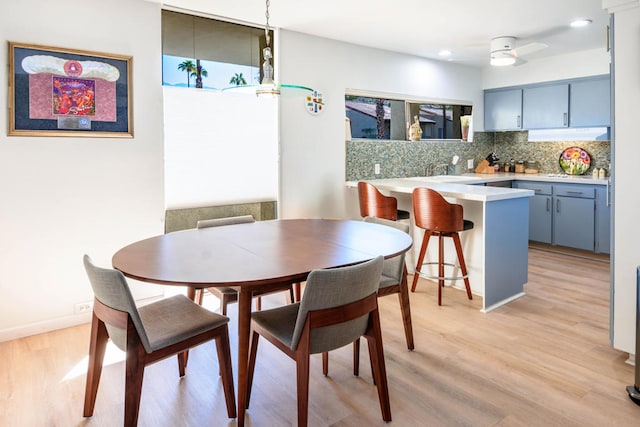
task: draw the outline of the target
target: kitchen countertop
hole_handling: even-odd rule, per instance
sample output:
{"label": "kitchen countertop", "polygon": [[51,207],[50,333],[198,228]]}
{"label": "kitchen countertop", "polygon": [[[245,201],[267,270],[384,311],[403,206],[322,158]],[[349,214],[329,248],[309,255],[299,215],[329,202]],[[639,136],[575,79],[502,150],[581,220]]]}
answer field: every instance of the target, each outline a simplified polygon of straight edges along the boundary
{"label": "kitchen countertop", "polygon": [[[478,185],[468,185],[481,183],[471,177],[465,180],[463,176],[453,176],[453,182],[447,182],[444,178],[434,179],[439,177],[417,177],[366,180],[381,190],[393,192],[411,194],[415,188],[427,186],[443,195],[443,196],[463,200],[486,202],[525,197],[531,197],[535,194],[533,190],[517,189],[502,187],[497,187]],[[345,184],[349,188],[357,188],[357,181],[350,181]]]}
{"label": "kitchen countertop", "polygon": [[[487,184],[504,181],[531,181],[555,183],[585,184],[596,185],[609,185],[609,178],[597,179],[589,175],[581,176],[575,176],[555,174],[531,174],[498,172],[493,174],[476,174],[423,176],[366,180],[381,190],[402,193],[410,193],[417,187],[427,186],[439,192],[445,196],[459,199],[486,202],[514,198],[533,196],[533,192],[529,190],[479,185],[477,184]],[[352,188],[357,187],[357,181],[347,181],[345,187]]]}
{"label": "kitchen countertop", "polygon": [[470,184],[503,181],[509,180],[532,181],[559,183],[584,184],[607,185],[611,182],[609,177],[602,179],[594,178],[590,175],[574,175],[552,174],[532,174],[516,173],[498,172],[493,174],[482,174],[472,173],[460,175],[450,175],[453,177],[468,177],[474,180],[464,181]]}

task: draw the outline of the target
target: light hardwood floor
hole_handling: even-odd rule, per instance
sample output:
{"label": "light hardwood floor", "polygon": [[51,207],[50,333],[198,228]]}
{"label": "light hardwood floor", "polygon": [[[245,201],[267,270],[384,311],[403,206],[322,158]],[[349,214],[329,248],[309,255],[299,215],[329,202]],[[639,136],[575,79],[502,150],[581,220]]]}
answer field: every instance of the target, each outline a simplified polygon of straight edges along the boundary
{"label": "light hardwood floor", "polygon": [[[383,332],[393,420],[391,426],[640,426],[640,407],[630,402],[624,387],[633,383],[633,367],[625,363],[627,355],[611,348],[608,341],[609,303],[609,263],[531,249],[527,295],[486,315],[480,312],[481,300],[468,301],[463,291],[445,288],[442,307],[437,306],[435,284],[421,280],[411,300],[416,349],[412,353],[406,350],[398,302],[394,295],[380,299]],[[89,326],[85,325],[0,344],[0,426],[114,426],[122,424],[124,375],[123,361],[117,361],[104,369],[93,418],[84,420],[82,411]],[[148,367],[144,379],[139,426],[233,426],[237,421],[227,419],[213,344],[208,344],[192,350],[186,377],[179,379],[175,357]],[[309,415],[310,426],[383,426],[376,391],[372,384],[366,348],[363,342],[360,377],[352,377],[352,351],[349,346],[330,354],[329,377],[322,377],[320,356],[312,356]],[[279,426],[296,425],[295,365],[281,353],[261,340],[247,425],[254,426]],[[232,348],[236,349],[236,303],[229,306]],[[264,299],[264,307],[282,303],[283,297],[275,294]]]}

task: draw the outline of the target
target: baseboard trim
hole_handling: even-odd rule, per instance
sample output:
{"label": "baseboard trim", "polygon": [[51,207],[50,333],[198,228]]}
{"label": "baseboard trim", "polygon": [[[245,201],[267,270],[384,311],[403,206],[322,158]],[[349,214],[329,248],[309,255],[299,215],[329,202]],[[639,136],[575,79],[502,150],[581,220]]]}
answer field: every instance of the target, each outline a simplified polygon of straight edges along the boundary
{"label": "baseboard trim", "polygon": [[[91,321],[92,312],[87,313],[64,316],[63,317],[36,322],[11,328],[0,330],[0,343],[39,334],[92,322]],[[164,298],[160,295],[136,300],[137,305],[140,306]]]}
{"label": "baseboard trim", "polygon": [[488,313],[500,307],[521,297],[525,295],[526,295],[524,291],[514,295],[510,297],[500,301],[488,307],[481,309],[480,311],[484,313]]}
{"label": "baseboard trim", "polygon": [[0,342],[4,342],[29,336],[53,331],[54,330],[61,329],[91,322],[91,312],[82,314],[65,316],[59,318],[42,321],[7,329],[0,330]]}

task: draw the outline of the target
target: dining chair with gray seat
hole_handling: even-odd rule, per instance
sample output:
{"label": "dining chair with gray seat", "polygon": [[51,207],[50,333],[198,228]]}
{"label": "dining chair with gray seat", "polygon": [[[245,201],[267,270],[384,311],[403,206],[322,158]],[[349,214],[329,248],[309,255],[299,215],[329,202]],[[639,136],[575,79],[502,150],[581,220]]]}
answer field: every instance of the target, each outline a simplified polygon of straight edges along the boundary
{"label": "dining chair with gray seat", "polygon": [[362,336],[367,338],[374,377],[377,389],[383,420],[391,422],[391,413],[382,339],[377,301],[377,292],[383,267],[383,256],[352,266],[313,271],[308,275],[305,290],[300,302],[269,310],[252,313],[251,329],[252,329],[248,370],[246,403],[248,409],[255,368],[258,344],[260,335],[296,362],[298,427],[308,425],[309,373],[310,355],[327,352],[350,344]]}
{"label": "dining chair with gray seat", "polygon": [[[239,224],[255,223],[255,218],[251,215],[238,216],[218,218],[201,220],[197,221],[196,228],[199,229]],[[221,314],[227,315],[227,305],[238,301],[238,294],[236,289],[229,287],[211,287],[205,289],[210,293],[217,297],[220,302]],[[197,289],[195,293],[195,301],[202,305],[204,289]],[[289,289],[289,303],[295,301],[294,288],[292,283]],[[256,294],[256,309],[261,311],[261,294]],[[272,293],[273,291],[267,292]]]}
{"label": "dining chair with gray seat", "polygon": [[[405,264],[405,253],[395,257],[384,260],[383,267],[378,290],[378,297],[397,294],[399,299],[400,307],[407,345],[407,349],[411,351],[415,349],[412,326],[409,293],[407,275],[407,270]],[[363,219],[364,222],[374,223],[395,228],[408,234],[410,227],[408,223],[368,216]],[[359,339],[354,342],[354,375],[359,376],[359,362],[360,344]],[[323,359],[323,371],[324,375],[328,375],[328,357],[326,354]]]}
{"label": "dining chair with gray seat", "polygon": [[228,331],[228,318],[212,312],[198,305],[183,295],[175,295],[137,308],[124,274],[119,271],[96,267],[86,254],[83,259],[85,268],[95,295],[90,336],[90,346],[83,415],[90,418],[93,414],[107,342],[110,338],[114,344],[126,353],[125,370],[125,383],[124,426],[137,426],[144,371],[146,366],[174,355],[178,356],[179,376],[184,376],[186,372],[187,350],[211,340],[215,340],[228,418],[237,417]]}

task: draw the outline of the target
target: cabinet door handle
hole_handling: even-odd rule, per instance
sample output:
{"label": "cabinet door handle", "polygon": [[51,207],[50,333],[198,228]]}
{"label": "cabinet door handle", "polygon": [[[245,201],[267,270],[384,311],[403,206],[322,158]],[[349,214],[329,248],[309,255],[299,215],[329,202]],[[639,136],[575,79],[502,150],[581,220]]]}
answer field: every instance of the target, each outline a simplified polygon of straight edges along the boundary
{"label": "cabinet door handle", "polygon": [[521,126],[521,117],[519,114],[517,117],[517,128],[520,128]]}
{"label": "cabinet door handle", "polygon": [[567,115],[566,111],[564,114],[563,112],[563,125],[566,126],[567,126],[568,113]]}
{"label": "cabinet door handle", "polygon": [[547,198],[546,201],[546,211],[549,212],[550,210],[550,198]]}
{"label": "cabinet door handle", "polygon": [[579,195],[583,195],[583,192],[581,191],[572,191],[570,190],[565,192],[568,194]]}
{"label": "cabinet door handle", "polygon": [[558,199],[556,199],[556,212],[559,213],[560,211],[560,200]]}

